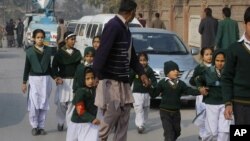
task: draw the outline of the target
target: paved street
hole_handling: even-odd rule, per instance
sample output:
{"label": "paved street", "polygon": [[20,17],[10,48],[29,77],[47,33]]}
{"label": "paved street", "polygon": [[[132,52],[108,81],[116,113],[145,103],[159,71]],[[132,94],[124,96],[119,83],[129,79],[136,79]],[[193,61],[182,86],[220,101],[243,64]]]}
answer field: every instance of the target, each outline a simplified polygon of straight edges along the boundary
{"label": "paved street", "polygon": [[[64,141],[66,136],[66,131],[62,132],[58,132],[56,128],[57,124],[55,114],[56,108],[53,102],[54,96],[55,86],[53,86],[53,92],[51,96],[51,108],[48,114],[47,120],[45,128],[48,132],[48,134],[44,136],[35,136],[35,137],[31,135],[31,128],[29,124],[28,118],[28,114],[26,108],[27,95],[21,94],[21,86],[25,55],[24,50],[19,48],[1,49],[0,47],[0,141],[5,141]],[[158,110],[153,108],[150,113],[147,128],[146,134],[138,134],[136,128],[134,124],[134,120],[135,114],[132,108],[130,122],[128,132],[128,141],[163,141],[163,132]],[[192,124],[192,120],[195,114],[193,108],[181,109],[182,121],[181,125],[182,129],[182,134],[178,141],[198,141],[198,131],[196,127]],[[111,138],[108,139],[111,141]]]}

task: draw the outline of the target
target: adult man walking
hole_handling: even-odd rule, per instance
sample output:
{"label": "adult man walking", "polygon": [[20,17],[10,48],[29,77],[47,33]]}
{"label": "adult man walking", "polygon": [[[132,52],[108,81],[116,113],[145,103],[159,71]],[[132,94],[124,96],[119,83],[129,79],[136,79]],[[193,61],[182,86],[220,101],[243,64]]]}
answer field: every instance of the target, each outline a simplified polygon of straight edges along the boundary
{"label": "adult man walking", "polygon": [[166,29],[164,22],[161,20],[160,19],[160,14],[159,13],[155,13],[155,19],[156,20],[152,21],[152,28]]}
{"label": "adult man walking", "polygon": [[234,114],[235,120],[235,124],[238,125],[243,125],[245,124],[250,125],[250,82],[249,84],[250,76],[249,74],[250,70],[249,62],[250,58],[250,7],[248,7],[245,12],[244,16],[245,28],[245,32],[241,39],[237,42],[236,42],[231,45],[230,46],[227,51],[227,60],[225,66],[224,71],[222,74],[222,91],[223,99],[225,103],[225,110],[224,115],[226,119],[232,119],[232,114]]}
{"label": "adult man walking", "polygon": [[22,47],[23,43],[22,45],[23,40],[24,26],[24,25],[21,19],[18,19],[18,22],[16,30],[17,38],[18,47]]}
{"label": "adult man walking", "polygon": [[64,38],[63,37],[65,32],[67,32],[67,29],[65,25],[64,24],[64,19],[59,19],[59,24],[57,30],[57,40],[58,48],[60,48],[64,45],[63,40],[64,42]]}
{"label": "adult man walking", "polygon": [[235,21],[230,18],[231,14],[231,12],[230,8],[226,7],[222,9],[222,13],[223,13],[224,20],[220,21],[218,27],[218,29],[216,37],[216,45],[217,49],[227,49],[232,43],[236,42],[239,38],[239,30],[237,21]]}
{"label": "adult man walking", "polygon": [[212,10],[209,8],[205,8],[204,10],[205,18],[202,19],[199,26],[199,33],[201,34],[202,38],[201,44],[201,48],[209,47],[210,48],[214,48],[215,44],[216,33],[217,31],[218,21],[214,18],[212,16]]}
{"label": "adult man walking", "polygon": [[15,45],[14,32],[15,26],[13,20],[14,19],[10,19],[10,20],[7,24],[5,29],[7,33],[7,43],[8,47],[14,47]]}
{"label": "adult man walking", "polygon": [[132,43],[131,34],[127,25],[134,19],[137,5],[133,0],[122,0],[119,9],[119,13],[106,24],[102,34],[101,44],[96,53],[94,61],[93,67],[99,80],[98,87],[97,85],[95,104],[101,111],[103,118],[101,122],[99,133],[99,137],[101,141],[106,141],[113,128],[115,128],[114,141],[127,141],[127,132],[130,113],[131,105],[134,101],[133,99],[129,82],[129,76],[130,68],[132,68],[140,77],[145,86],[149,86],[149,81],[142,67],[139,63]]}
{"label": "adult man walking", "polygon": [[146,21],[143,17],[143,14],[141,13],[138,14],[139,18],[138,16],[138,20],[144,28],[145,26],[146,28]]}

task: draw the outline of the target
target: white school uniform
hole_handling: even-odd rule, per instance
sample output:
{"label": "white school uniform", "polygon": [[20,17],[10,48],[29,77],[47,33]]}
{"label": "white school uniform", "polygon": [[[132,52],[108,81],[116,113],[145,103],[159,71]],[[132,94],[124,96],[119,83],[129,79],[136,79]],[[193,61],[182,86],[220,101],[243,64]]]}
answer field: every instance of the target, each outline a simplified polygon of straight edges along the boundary
{"label": "white school uniform", "polygon": [[99,126],[95,125],[91,123],[77,123],[71,122],[68,126],[66,138],[66,141],[98,141],[98,134]]}
{"label": "white school uniform", "polygon": [[150,95],[147,93],[133,93],[134,101],[134,103],[133,104],[136,115],[135,116],[135,123],[137,127],[144,127],[146,122],[148,118],[148,114],[150,109]]}
{"label": "white school uniform", "polygon": [[73,96],[74,96],[72,87],[73,85],[73,79],[63,79],[63,84],[57,85],[56,93],[55,98],[55,104],[57,105],[57,109],[56,113],[59,125],[63,125],[64,123],[66,119],[67,126],[71,121],[71,117],[74,109],[72,104]]}
{"label": "white school uniform", "polygon": [[28,102],[29,120],[32,127],[33,128],[44,128],[45,121],[46,117],[46,114],[49,109],[49,98],[51,93],[52,87],[52,81],[50,76],[48,75],[44,76],[29,76],[29,87]]}

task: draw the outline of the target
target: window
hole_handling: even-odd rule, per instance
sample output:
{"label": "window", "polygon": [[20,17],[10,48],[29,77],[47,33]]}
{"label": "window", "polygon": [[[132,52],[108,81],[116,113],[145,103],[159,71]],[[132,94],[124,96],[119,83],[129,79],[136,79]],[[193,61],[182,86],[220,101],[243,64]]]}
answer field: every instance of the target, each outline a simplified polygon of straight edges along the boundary
{"label": "window", "polygon": [[93,38],[95,35],[98,25],[96,24],[95,24],[92,26],[91,35],[90,37]]}
{"label": "window", "polygon": [[77,24],[76,28],[74,32],[74,33],[78,33],[79,27],[80,29],[80,24]]}
{"label": "window", "polygon": [[89,38],[90,37],[91,29],[93,25],[91,24],[89,24],[87,28],[87,33],[86,37]]}
{"label": "window", "polygon": [[81,36],[83,36],[85,29],[86,24],[82,24],[79,31],[78,35]]}
{"label": "window", "polygon": [[97,35],[101,35],[102,34],[102,30],[103,26],[101,23],[98,28]]}

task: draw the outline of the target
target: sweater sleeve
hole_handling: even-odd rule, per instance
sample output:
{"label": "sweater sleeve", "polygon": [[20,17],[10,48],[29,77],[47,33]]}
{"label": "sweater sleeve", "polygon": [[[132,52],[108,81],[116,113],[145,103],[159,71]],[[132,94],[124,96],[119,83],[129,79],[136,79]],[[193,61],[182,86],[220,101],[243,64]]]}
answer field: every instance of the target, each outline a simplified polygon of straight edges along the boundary
{"label": "sweater sleeve", "polygon": [[161,84],[165,82],[165,80],[163,79],[157,84],[156,89],[155,87],[152,93],[149,93],[152,98],[154,98],[160,95],[163,91],[163,86],[162,85],[164,84]]}
{"label": "sweater sleeve", "polygon": [[227,56],[227,60],[225,64],[224,70],[222,74],[222,81],[221,79],[222,85],[221,83],[222,87],[222,94],[223,100],[226,104],[226,102],[230,102],[232,98],[233,94],[233,80],[235,75],[235,71],[236,63],[237,62],[236,58],[233,54],[233,52],[232,47],[236,45],[237,44],[232,44],[228,50]]}
{"label": "sweater sleeve", "polygon": [[198,69],[199,65],[195,67],[193,74],[189,81],[189,82],[192,86],[196,86],[195,79],[198,75],[199,77],[199,74]]}
{"label": "sweater sleeve", "polygon": [[182,94],[185,95],[194,95],[195,96],[200,95],[199,91],[196,89],[192,89],[194,88],[188,87],[183,81],[182,83]]}
{"label": "sweater sleeve", "polygon": [[111,48],[113,45],[117,36],[118,31],[117,30],[118,27],[113,24],[109,23],[107,25],[106,24],[102,33],[101,44],[97,51],[96,52],[94,59],[93,66],[93,68],[98,78],[99,76],[100,78],[100,73],[102,70],[107,60],[107,58],[111,49]]}
{"label": "sweater sleeve", "polygon": [[204,20],[201,20],[200,24],[199,25],[199,30],[198,30],[200,34],[203,34],[204,28]]}
{"label": "sweater sleeve", "polygon": [[59,72],[58,69],[59,65],[58,60],[58,54],[57,52],[53,59],[52,64],[52,76],[54,79],[59,76]]}
{"label": "sweater sleeve", "polygon": [[31,69],[31,65],[29,60],[27,56],[26,55],[25,64],[23,78],[23,84],[26,84],[28,80],[29,73]]}
{"label": "sweater sleeve", "polygon": [[217,48],[221,48],[221,40],[223,32],[222,34],[223,31],[222,30],[223,26],[222,28],[222,24],[223,23],[219,22],[216,36],[216,46]]}

